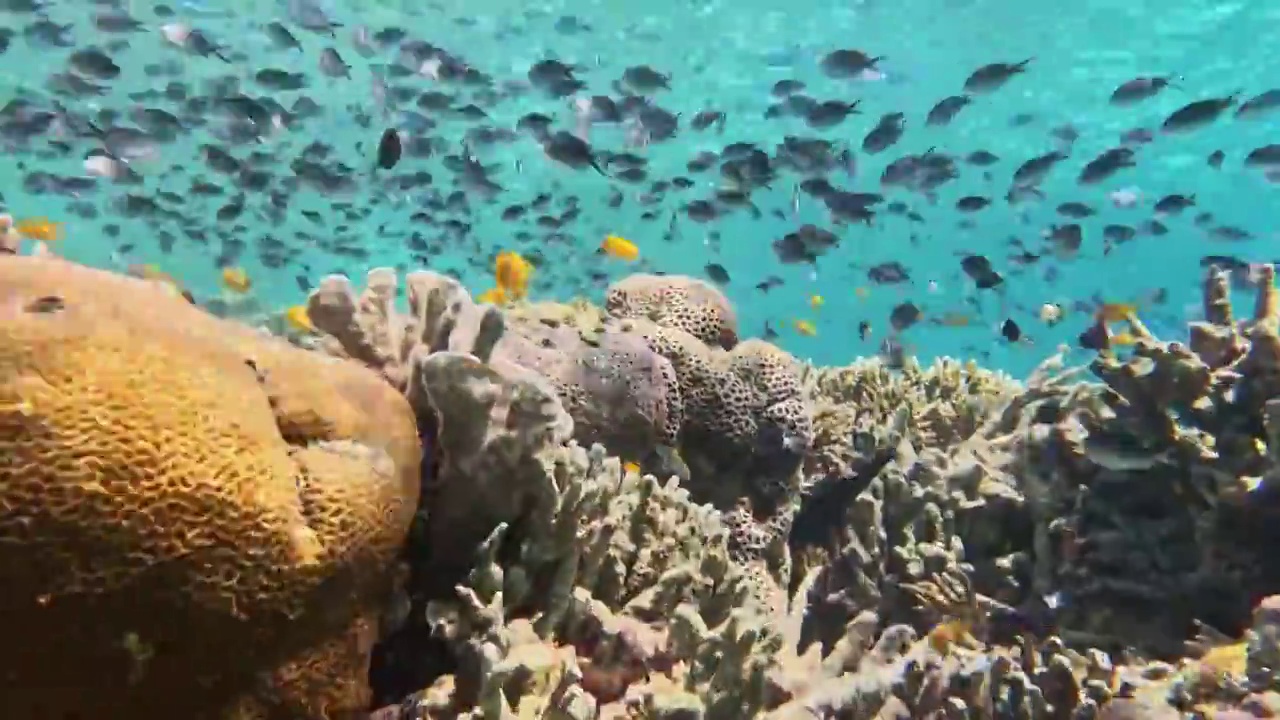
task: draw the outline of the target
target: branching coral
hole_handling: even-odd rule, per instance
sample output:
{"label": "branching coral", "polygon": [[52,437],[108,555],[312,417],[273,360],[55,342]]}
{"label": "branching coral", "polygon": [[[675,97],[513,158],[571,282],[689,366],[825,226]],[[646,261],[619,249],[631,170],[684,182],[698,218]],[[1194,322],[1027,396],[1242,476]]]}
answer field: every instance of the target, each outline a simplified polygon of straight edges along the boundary
{"label": "branching coral", "polygon": [[883,463],[906,437],[917,450],[951,447],[973,434],[991,411],[1021,390],[1021,385],[1008,376],[983,369],[971,362],[964,364],[944,357],[925,369],[911,360],[900,370],[891,369],[879,360],[864,360],[842,368],[805,367],[804,379],[813,403],[815,438],[813,450],[805,459],[806,485],[868,473]]}
{"label": "branching coral", "polygon": [[1227,299],[1229,286],[1226,274],[1211,268],[1205,278],[1205,321],[1191,324],[1189,344],[1157,341],[1136,318],[1129,321],[1138,344],[1123,358],[1106,347],[1090,367],[1106,386],[1095,398],[1058,424],[1050,479],[1064,506],[1056,523],[1071,530],[1073,550],[1056,566],[1055,586],[1070,590],[1080,609],[1074,620],[1096,632],[1144,638],[1149,643],[1179,635],[1196,618],[1233,631],[1243,627],[1251,600],[1276,589],[1272,554],[1258,551],[1275,541],[1273,483],[1279,478],[1276,446],[1268,435],[1269,405],[1280,395],[1276,289],[1273,269],[1263,271],[1255,314],[1237,322]]}
{"label": "branching coral", "polygon": [[0,714],[6,717],[195,718],[349,718],[367,706],[368,649],[394,575],[394,559],[416,507],[420,453],[411,412],[403,399],[363,367],[303,351],[208,315],[148,282],[104,273],[50,257],[7,257],[0,260],[0,555],[5,591],[0,596],[0,629],[18,651],[0,663]]}
{"label": "branching coral", "polygon": [[[729,719],[755,716],[767,700],[765,679],[782,644],[754,596],[748,576],[729,557],[726,532],[713,511],[691,504],[685,490],[625,471],[598,446],[588,451],[572,445],[547,450],[542,456],[544,502],[542,510],[513,527],[499,526],[482,548],[481,559],[455,601],[436,601],[428,611],[438,634],[448,637],[461,658],[462,672],[447,684],[456,690],[441,702],[455,712],[470,711],[485,717],[520,717],[521,707],[554,705],[578,718],[617,717],[608,707],[631,708],[643,717],[678,705],[700,717]],[[582,702],[582,689],[590,693],[589,712],[568,710]],[[504,561],[500,548],[516,545]]]}

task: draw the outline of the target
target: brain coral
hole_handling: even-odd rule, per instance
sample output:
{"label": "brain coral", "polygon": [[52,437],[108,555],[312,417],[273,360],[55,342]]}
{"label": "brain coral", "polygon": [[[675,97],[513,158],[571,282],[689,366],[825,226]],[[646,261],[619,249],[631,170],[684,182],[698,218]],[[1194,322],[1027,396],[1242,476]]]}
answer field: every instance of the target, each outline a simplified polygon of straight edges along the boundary
{"label": "brain coral", "polygon": [[614,317],[647,319],[664,327],[681,330],[709,345],[730,349],[738,342],[737,318],[730,302],[719,290],[703,281],[685,276],[661,276],[635,273],[615,283],[607,291],[605,303],[607,312]]}
{"label": "brain coral", "polygon": [[124,278],[51,258],[0,258],[0,584],[0,632],[10,649],[0,660],[0,717],[30,719],[341,718],[366,710],[367,651],[371,632],[418,496],[420,452],[411,409],[396,391],[362,366],[307,352],[208,315],[146,281]]}

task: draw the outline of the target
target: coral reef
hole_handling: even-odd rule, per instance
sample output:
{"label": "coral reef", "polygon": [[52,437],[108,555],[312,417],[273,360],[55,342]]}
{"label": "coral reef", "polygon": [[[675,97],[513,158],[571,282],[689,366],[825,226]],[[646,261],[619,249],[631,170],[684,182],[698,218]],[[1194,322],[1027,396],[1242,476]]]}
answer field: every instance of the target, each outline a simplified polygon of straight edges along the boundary
{"label": "coral reef", "polygon": [[[736,320],[727,300],[713,287],[685,277],[632,276],[611,289],[605,312],[582,305],[522,304],[500,313],[496,307],[477,305],[455,280],[430,272],[411,273],[406,279],[410,312],[402,316],[394,308],[398,280],[390,269],[371,271],[364,290],[357,293],[348,279],[334,276],[323,281],[308,304],[313,323],[333,339],[329,351],[366,363],[409,395],[424,422],[448,426],[443,409],[413,399],[431,397],[414,364],[444,349],[467,347],[453,335],[486,335],[484,359],[498,376],[526,383],[557,399],[557,411],[569,414],[573,437],[582,445],[598,443],[660,477],[682,477],[695,499],[726,511],[734,557],[757,568],[759,591],[781,601],[777,589],[790,571],[786,544],[799,488],[799,468],[813,436],[810,415],[795,359],[761,340],[737,343]],[[459,512],[482,526],[509,519],[522,494],[503,489],[504,497],[478,504],[476,512]],[[448,329],[449,338],[422,338],[423,324]],[[521,455],[502,475],[517,474],[529,465]],[[457,538],[453,528],[445,528],[439,537]]]}
{"label": "coral reef", "polygon": [[0,599],[0,629],[14,650],[0,664],[0,716],[15,718],[354,718],[370,702],[365,676],[376,624],[397,576],[394,560],[417,504],[420,454],[412,415],[405,400],[363,367],[311,353],[208,315],[151,282],[116,276],[54,258],[10,256],[0,259],[0,566],[5,590]]}
{"label": "coral reef", "polygon": [[[872,360],[841,368],[809,368],[767,342],[739,339],[733,309],[716,288],[688,278],[636,275],[610,287],[603,308],[585,302],[478,305],[457,281],[431,272],[408,274],[406,311],[397,308],[400,281],[392,270],[374,270],[359,292],[346,277],[326,277],[309,301],[319,352],[307,353],[188,309],[176,330],[86,290],[58,293],[50,276],[0,296],[0,330],[26,348],[69,347],[55,362],[36,352],[0,356],[0,439],[59,426],[28,421],[51,398],[41,383],[112,376],[86,370],[82,347],[119,357],[112,332],[142,330],[186,360],[121,395],[90,395],[101,448],[123,437],[99,428],[143,427],[120,407],[169,408],[143,392],[185,398],[184,377],[239,377],[194,417],[213,424],[234,408],[251,418],[198,440],[172,430],[145,436],[184,438],[199,456],[263,423],[283,464],[266,470],[251,508],[298,499],[296,471],[306,489],[340,456],[357,493],[380,487],[394,511],[381,525],[343,524],[356,535],[341,558],[325,557],[316,571],[345,590],[342,601],[274,624],[259,610],[252,631],[267,644],[246,661],[274,682],[215,690],[230,703],[196,717],[339,716],[363,691],[348,672],[379,610],[372,676],[377,720],[465,718],[660,719],[964,717],[984,719],[1270,717],[1280,711],[1280,599],[1274,546],[1280,428],[1280,301],[1269,271],[1251,317],[1235,319],[1224,273],[1207,274],[1204,322],[1191,324],[1188,344],[1160,341],[1131,317],[1132,349],[1113,348],[1105,325],[1094,329],[1101,350],[1087,367],[1068,368],[1060,355],[1023,382],[952,360],[894,369]],[[0,470],[47,484],[110,466],[33,455]],[[398,604],[385,601],[397,545],[408,566]],[[135,532],[139,542],[192,538],[212,523],[202,516],[171,536]],[[182,469],[130,463],[139,486]],[[252,555],[259,562],[296,564],[305,533],[285,536],[294,556]],[[34,334],[47,313],[83,333]],[[149,638],[130,626],[120,647],[150,650]],[[287,598],[295,576],[279,569],[267,578]],[[105,320],[85,329],[76,308],[89,306]],[[63,537],[40,529],[22,547],[34,547]],[[112,711],[137,697],[114,686]],[[125,354],[138,372],[149,345]],[[313,387],[337,382],[335,396],[315,397]],[[191,599],[159,593],[171,611]],[[203,496],[186,485],[178,509]],[[84,288],[127,281],[100,274]],[[273,478],[288,478],[293,496],[273,487]],[[343,680],[317,687],[317,670]],[[411,531],[404,503],[418,500]],[[46,457],[47,475],[27,475]]]}

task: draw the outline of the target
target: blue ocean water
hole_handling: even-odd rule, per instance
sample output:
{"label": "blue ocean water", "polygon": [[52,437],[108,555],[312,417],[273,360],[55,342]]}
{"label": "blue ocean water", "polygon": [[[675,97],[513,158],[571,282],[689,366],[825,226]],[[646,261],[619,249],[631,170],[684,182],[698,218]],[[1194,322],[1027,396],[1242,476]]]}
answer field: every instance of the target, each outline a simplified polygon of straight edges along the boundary
{"label": "blue ocean water", "polygon": [[[593,127],[592,146],[647,157],[649,182],[688,175],[694,187],[666,195],[655,209],[640,204],[648,183],[628,184],[553,163],[533,139],[469,149],[505,190],[492,202],[473,196],[465,238],[449,237],[430,267],[455,271],[477,292],[491,286],[490,257],[504,248],[541,257],[535,300],[602,295],[602,281],[642,269],[702,276],[708,263],[720,263],[732,279],[723,287],[740,311],[744,335],[760,335],[767,321],[786,350],[823,364],[840,364],[878,352],[894,307],[909,300],[923,311],[922,320],[899,337],[921,359],[953,354],[1021,375],[1092,322],[1088,303],[1131,302],[1156,333],[1175,337],[1198,312],[1201,257],[1218,254],[1256,263],[1280,259],[1271,201],[1275,190],[1262,171],[1242,164],[1250,150],[1277,141],[1274,115],[1236,120],[1233,109],[1195,133],[1161,134],[1161,121],[1189,101],[1238,95],[1238,102],[1280,86],[1280,6],[1256,2],[1093,0],[1039,5],[999,0],[923,0],[915,2],[792,0],[515,3],[508,0],[465,2],[323,3],[335,26],[333,35],[292,27],[302,49],[275,49],[262,27],[296,17],[299,1],[147,3],[8,0],[0,4],[0,25],[10,30],[7,50],[0,56],[0,103],[24,101],[89,118],[114,109],[124,125],[139,107],[169,107],[153,93],[177,81],[199,94],[232,77],[246,94],[272,96],[287,107],[303,94],[321,105],[319,116],[230,151],[272,154],[277,184],[290,175],[290,159],[311,141],[324,141],[353,170],[354,189],[336,198],[300,188],[278,222],[254,210],[267,192],[249,192],[249,210],[232,224],[214,218],[226,198],[184,198],[181,225],[213,228],[211,244],[180,240],[167,254],[155,238],[174,218],[120,218],[113,202],[123,194],[187,193],[192,176],[205,176],[199,146],[218,142],[216,113],[161,146],[155,156],[130,161],[143,183],[126,187],[103,180],[73,196],[39,190],[26,179],[33,171],[80,177],[95,140],[54,127],[33,138],[2,137],[10,159],[0,177],[6,210],[18,217],[45,216],[66,224],[57,252],[103,268],[152,263],[182,280],[200,300],[220,295],[217,231],[247,243],[241,260],[263,308],[282,309],[305,299],[298,274],[312,282],[338,269],[358,277],[376,265],[416,266],[404,239],[416,231],[432,239],[442,234],[411,220],[431,188],[390,189],[368,173],[378,135],[390,124],[407,136],[430,134],[452,151],[476,122],[437,112],[425,134],[411,98],[383,117],[375,82],[397,58],[394,46],[362,54],[353,38],[394,26],[447,52],[490,77],[495,87],[518,89],[532,64],[550,58],[578,66],[585,94],[606,94],[628,66],[648,65],[672,78],[651,101],[681,117],[682,130],[670,141],[629,148],[625,128]],[[717,173],[689,174],[684,165],[696,154],[747,141],[770,153],[787,135],[821,137],[854,149],[857,170],[831,174],[834,185],[903,202],[919,215],[918,222],[880,209],[870,225],[836,226],[820,201],[794,193],[799,178],[785,174],[751,196],[761,216],[738,210],[704,225],[679,215],[682,204],[711,193],[723,183]],[[960,157],[982,149],[1001,158],[989,168],[960,164],[960,176],[931,196],[880,186],[887,162],[931,150]],[[860,100],[860,113],[833,128],[814,131],[798,118],[765,117],[775,82],[799,79],[815,99]],[[923,117],[938,100],[960,92],[966,77],[981,65],[1030,59],[1027,72],[974,101],[947,127],[926,127]],[[91,95],[69,95],[48,81],[78,48],[104,47],[123,71]],[[501,209],[543,193],[577,197],[582,215],[552,240],[532,223],[503,221]],[[488,127],[512,128],[525,113],[542,112],[572,131],[572,99],[514,91],[485,109]],[[841,243],[814,263],[782,264],[772,243],[806,222],[836,231]],[[1137,164],[1096,185],[1078,184],[1080,168],[1135,128],[1153,131],[1152,142],[1133,145]],[[1055,149],[1069,155],[1039,187],[1042,197],[1012,206],[1003,199],[1020,163]],[[1043,249],[1049,228],[1071,222],[1054,211],[1063,202],[1084,202],[1098,213],[1079,221],[1085,235],[1078,257],[1059,259]],[[824,54],[849,47],[883,58],[875,70],[851,79],[828,78],[819,67]],[[198,29],[222,46],[232,62],[185,53],[166,40],[161,27],[176,22]],[[1107,99],[1118,85],[1137,76],[1177,76],[1173,87],[1136,106],[1115,107]],[[881,154],[862,153],[858,146],[882,113],[905,113],[903,141]],[[368,254],[358,261],[328,254],[295,234],[321,235],[345,223]],[[959,268],[965,254],[983,254],[1006,279],[999,291],[978,291]],[[255,86],[254,74],[267,66],[307,75],[307,88],[286,93]],[[287,267],[265,267],[253,250],[265,235],[288,243],[296,255]],[[595,253],[605,234],[625,236],[640,248],[642,261],[632,264]],[[406,160],[396,171],[426,170],[443,194],[453,185],[440,156]],[[1105,246],[1104,226],[1140,227],[1155,217],[1169,230]],[[894,260],[909,268],[912,282],[893,286],[870,283],[867,268]],[[418,73],[393,85],[450,92],[462,105],[473,91]],[[125,11],[139,22],[136,32],[108,34],[95,27],[94,13]],[[327,78],[318,72],[319,53],[332,45],[351,67],[349,78]],[[1153,204],[1174,193],[1195,196],[1195,207],[1175,216],[1158,217]],[[712,107],[727,114],[723,133],[688,128],[690,117]],[[67,25],[61,48],[32,28],[44,21]],[[1065,320],[1050,328],[1036,316],[1045,302],[1066,308]],[[955,201],[974,194],[994,201],[979,213],[959,213]],[[1014,263],[1014,237],[1041,259],[1023,267]],[[1026,337],[1011,344],[999,330],[1011,318]],[[370,209],[366,217],[345,218],[334,202]],[[1112,193],[1135,192],[1137,204],[1118,208]],[[755,286],[770,275],[783,281],[765,293]],[[97,207],[97,218],[69,209],[72,203]],[[616,208],[606,201],[615,187],[628,200]],[[816,336],[798,332],[797,321],[813,322]],[[1219,169],[1206,162],[1219,149],[1226,156]],[[664,239],[672,212],[678,217],[671,240]],[[102,230],[109,222],[123,229],[114,239]],[[1248,238],[1214,230],[1224,227],[1246,230]],[[640,219],[650,209],[661,210],[658,222]]]}

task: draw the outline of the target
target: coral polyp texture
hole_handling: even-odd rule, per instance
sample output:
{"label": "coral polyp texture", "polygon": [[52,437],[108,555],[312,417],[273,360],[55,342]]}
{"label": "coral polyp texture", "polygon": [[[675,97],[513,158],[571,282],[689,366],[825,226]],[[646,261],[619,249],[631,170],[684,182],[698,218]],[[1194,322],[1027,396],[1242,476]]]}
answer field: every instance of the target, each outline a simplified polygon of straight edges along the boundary
{"label": "coral polyp texture", "polygon": [[732,306],[711,286],[687,278],[638,275],[615,284],[602,308],[583,301],[483,305],[447,275],[373,270],[362,285],[331,275],[311,295],[308,314],[320,333],[301,349],[210,316],[145,284],[47,258],[0,261],[0,538],[2,627],[21,648],[3,668],[5,718],[341,718],[373,710],[374,720],[965,718],[1271,717],[1280,707],[1280,568],[1271,549],[1280,543],[1280,301],[1268,270],[1252,313],[1233,313],[1225,273],[1206,274],[1204,315],[1183,343],[1158,339],[1132,317],[1125,348],[1100,323],[1097,355],[1078,368],[1056,355],[1023,382],[953,359],[891,368],[873,359],[838,368],[811,367],[764,341],[738,338]]}
{"label": "coral polyp texture", "polygon": [[418,502],[420,451],[412,413],[405,399],[364,367],[306,351],[212,317],[149,282],[113,275],[48,257],[0,258],[0,578],[0,631],[16,650],[0,662],[0,715],[9,718],[338,718],[368,709],[367,658],[395,573],[394,561]]}

